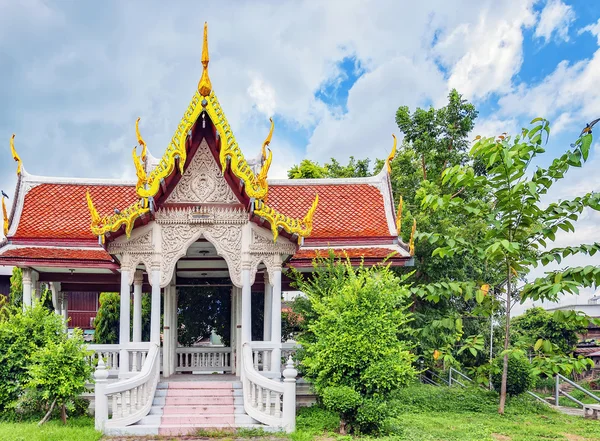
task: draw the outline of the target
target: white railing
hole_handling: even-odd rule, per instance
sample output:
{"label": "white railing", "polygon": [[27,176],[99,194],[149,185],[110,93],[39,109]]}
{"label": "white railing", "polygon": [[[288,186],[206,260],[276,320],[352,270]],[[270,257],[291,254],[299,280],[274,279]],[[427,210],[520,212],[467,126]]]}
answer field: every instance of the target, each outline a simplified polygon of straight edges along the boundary
{"label": "white railing", "polygon": [[248,415],[266,425],[283,428],[289,433],[295,431],[296,395],[296,378],[297,372],[293,366],[293,362],[290,357],[283,374],[285,378],[283,382],[267,378],[260,373],[254,366],[253,355],[254,350],[253,343],[244,343],[242,347],[243,358],[242,377],[243,387],[244,409]]}
{"label": "white railing", "polygon": [[251,343],[252,353],[252,360],[253,366],[256,371],[263,372],[270,372],[272,363],[272,353],[275,347],[275,343],[268,341],[254,341]]}
{"label": "white railing", "polygon": [[148,414],[151,408],[160,375],[159,348],[157,344],[150,344],[150,349],[140,372],[131,378],[107,384],[108,372],[102,358],[98,359],[98,365],[94,376],[96,381],[95,390],[95,424],[96,430],[103,431],[107,428],[123,427],[136,423]]}
{"label": "white railing", "polygon": [[232,350],[228,347],[178,347],[176,350],[176,372],[221,372],[228,373],[232,372]]}
{"label": "white railing", "polygon": [[128,343],[123,345],[117,344],[90,344],[87,346],[89,350],[94,352],[89,358],[89,363],[95,368],[101,356],[110,376],[115,376],[119,375],[120,359],[120,349],[126,349],[129,357],[128,364],[128,372],[130,375],[139,372],[142,368],[149,351],[150,343],[146,342],[138,342],[134,343]]}

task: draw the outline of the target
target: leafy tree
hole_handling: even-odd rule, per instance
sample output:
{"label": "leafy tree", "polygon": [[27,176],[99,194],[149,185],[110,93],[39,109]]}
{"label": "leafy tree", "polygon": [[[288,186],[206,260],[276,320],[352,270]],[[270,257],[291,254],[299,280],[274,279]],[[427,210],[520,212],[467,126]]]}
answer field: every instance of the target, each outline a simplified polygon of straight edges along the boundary
{"label": "leafy tree", "polygon": [[[411,315],[406,312],[409,290],[395,274],[387,268],[352,268],[349,262],[336,262],[330,257],[328,263],[319,258],[313,265],[334,269],[330,277],[312,277],[308,279],[297,278],[298,288],[306,294],[311,304],[314,317],[308,326],[308,332],[300,335],[304,353],[300,364],[305,375],[313,384],[317,393],[329,402],[329,407],[339,412],[342,419],[341,431],[344,431],[346,423],[353,425],[354,430],[368,430],[378,426],[377,413],[362,411],[361,407],[368,409],[380,408],[381,400],[394,390],[405,385],[415,377],[416,372],[412,364],[416,358],[409,352],[409,346],[405,340]],[[340,278],[341,272],[335,267],[344,267],[345,278]]]}
{"label": "leafy tree", "polygon": [[12,274],[10,281],[10,298],[11,304],[18,307],[22,307],[23,288],[22,287],[22,269],[17,267],[13,267]]}
{"label": "leafy tree", "polygon": [[[508,358],[508,366],[506,384],[506,393],[511,396],[515,396],[524,393],[532,387],[534,383],[534,378],[531,365],[529,361],[521,351],[513,351]],[[492,370],[492,383],[495,389],[499,390],[502,384],[504,357],[500,356],[494,359]]]}
{"label": "leafy tree", "polygon": [[120,297],[119,293],[114,293],[106,292],[100,294],[99,302],[100,304],[94,323],[95,332],[94,333],[94,342],[98,344],[116,344],[119,340],[120,306]]}
{"label": "leafy tree", "polygon": [[329,163],[322,166],[315,162],[307,159],[303,160],[299,165],[295,165],[287,172],[290,179],[313,178],[338,178],[361,177],[366,177],[371,175],[369,166],[370,164],[370,159],[356,160],[351,156],[348,165],[343,166],[336,160],[332,158]]}
{"label": "leafy tree", "polygon": [[19,396],[30,379],[28,367],[34,355],[38,349],[52,343],[58,344],[66,338],[66,332],[62,318],[42,306],[39,302],[35,302],[32,308],[27,308],[24,312],[18,308],[13,309],[7,320],[0,321],[0,412],[13,408]]}
{"label": "leafy tree", "polygon": [[555,314],[548,312],[542,308],[537,307],[528,309],[523,315],[516,317],[513,321],[511,333],[511,340],[514,342],[518,340],[526,342],[532,348],[536,346],[545,346],[546,351],[550,353],[552,344],[556,345],[561,354],[570,354],[579,340],[579,335],[583,334],[587,332],[587,327],[582,323],[571,320],[565,320],[563,311],[559,311]]}
{"label": "leafy tree", "polygon": [[[577,293],[580,287],[594,285],[600,281],[600,269],[592,266],[554,270],[518,289],[517,283],[534,267],[560,261],[563,257],[574,254],[592,255],[600,249],[600,244],[548,249],[558,230],[575,231],[574,223],[586,207],[600,211],[600,194],[594,193],[545,205],[541,201],[553,184],[563,178],[571,167],[581,167],[588,157],[592,139],[591,130],[585,130],[571,148],[545,168],[538,168],[533,174],[529,170],[532,161],[544,152],[542,134],[549,135],[550,126],[547,120],[537,118],[532,121],[532,126],[513,138],[505,135],[487,138],[478,137],[470,153],[471,161],[486,165],[485,176],[478,175],[472,165],[455,165],[444,170],[442,184],[448,186],[454,194],[430,194],[423,198],[422,206],[436,210],[461,211],[469,215],[472,223],[484,222],[487,227],[484,235],[474,235],[470,228],[456,231],[452,236],[437,233],[420,235],[438,247],[432,254],[440,257],[471,256],[484,262],[491,271],[481,277],[477,285],[472,282],[448,284],[438,288],[463,295],[465,299],[475,297],[481,304],[490,292],[490,285],[496,284],[496,292],[502,292],[505,309],[505,331],[499,412],[503,413],[506,399],[510,333],[510,312],[515,300],[523,301],[527,299],[556,301],[561,292]],[[454,196],[463,189],[485,189],[488,196],[483,200],[473,200]],[[499,283],[491,277],[494,270],[504,271],[504,281]]]}
{"label": "leafy tree", "polygon": [[45,423],[50,417],[56,404],[61,407],[61,419],[66,425],[67,411],[67,404],[86,390],[86,382],[90,380],[93,370],[87,359],[91,352],[87,351],[81,330],[76,329],[69,338],[64,330],[59,341],[50,340],[36,351],[31,358],[31,362],[28,367],[29,380],[25,387],[34,391],[50,408],[39,424]]}

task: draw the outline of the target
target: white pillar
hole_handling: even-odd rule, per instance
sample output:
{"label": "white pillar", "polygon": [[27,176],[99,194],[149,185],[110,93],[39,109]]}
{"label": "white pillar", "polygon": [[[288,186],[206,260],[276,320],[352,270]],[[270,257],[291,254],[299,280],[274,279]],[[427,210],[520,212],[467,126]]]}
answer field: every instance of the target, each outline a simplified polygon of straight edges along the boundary
{"label": "white pillar", "polygon": [[252,341],[251,322],[251,295],[250,272],[250,268],[243,268],[242,271],[242,319],[242,344]]}
{"label": "white pillar", "polygon": [[119,376],[122,377],[128,374],[129,370],[129,355],[127,350],[125,347],[130,341],[130,295],[129,272],[130,271],[121,269],[121,276],[120,299],[120,322],[119,343],[120,347],[119,368]]}
{"label": "white pillar", "polygon": [[151,274],[152,293],[151,306],[151,322],[150,341],[159,345],[160,347],[160,328],[161,298],[160,275],[160,266],[153,266]]}
{"label": "white pillar", "polygon": [[294,366],[291,356],[287,359],[286,368],[283,372],[284,379],[283,382],[284,389],[283,396],[283,403],[282,421],[284,429],[288,433],[294,432],[296,423],[296,377],[298,373]]}
{"label": "white pillar", "polygon": [[242,302],[241,289],[237,287],[234,287],[235,315],[235,321],[236,325],[235,330],[235,341],[236,345],[235,348],[236,354],[235,352],[236,358],[235,362],[236,368],[236,374],[240,377],[242,372],[241,368],[242,352]]}
{"label": "white pillar", "polygon": [[230,342],[231,354],[232,374],[236,374],[235,358],[236,336],[236,308],[235,289],[233,286],[230,295]]}
{"label": "white pillar", "polygon": [[172,304],[171,300],[172,290],[172,286],[168,286],[163,289],[164,295],[164,307],[163,330],[163,359],[162,357],[163,364],[162,368],[164,377],[166,378],[170,377],[172,364],[171,359],[171,348],[172,344],[171,331],[171,318],[172,320],[171,312]]}
{"label": "white pillar", "polygon": [[142,294],[143,274],[141,270],[136,270],[134,277],[133,305],[133,335],[132,342],[142,342]]}
{"label": "white pillar", "polygon": [[272,322],[271,341],[273,342],[274,348],[272,352],[271,366],[271,370],[275,372],[281,372],[281,265],[273,270],[272,291]]}
{"label": "white pillar", "polygon": [[22,280],[23,296],[22,301],[23,311],[27,307],[31,307],[32,303],[32,270],[29,268],[22,268]]}
{"label": "white pillar", "polygon": [[50,282],[49,284],[50,286],[52,302],[53,308],[54,308],[55,314],[60,315],[62,314],[61,307],[62,306],[59,297],[60,299],[60,282]]}
{"label": "white pillar", "polygon": [[68,327],[69,316],[68,313],[68,293],[64,292],[61,292],[62,296],[61,309],[64,321],[65,321],[65,325]]}
{"label": "white pillar", "polygon": [[171,320],[170,324],[171,330],[171,370],[170,370],[172,374],[176,373],[177,363],[177,354],[176,352],[178,344],[178,317],[177,313],[178,309],[177,302],[177,291],[176,287],[175,282],[172,282],[171,289]]}
{"label": "white pillar", "polygon": [[109,374],[101,355],[98,360],[98,364],[94,373],[95,383],[95,429],[98,431],[103,432],[105,425],[108,420],[108,398],[105,393],[105,391]]}
{"label": "white pillar", "polygon": [[263,341],[271,341],[272,323],[272,287],[265,276],[264,285],[264,320]]}

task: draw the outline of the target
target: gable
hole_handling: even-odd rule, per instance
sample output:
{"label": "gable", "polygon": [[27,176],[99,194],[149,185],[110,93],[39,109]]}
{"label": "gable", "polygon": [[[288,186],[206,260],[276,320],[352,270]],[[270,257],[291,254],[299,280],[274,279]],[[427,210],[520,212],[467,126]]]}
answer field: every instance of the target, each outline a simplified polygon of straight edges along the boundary
{"label": "gable", "polygon": [[205,203],[238,204],[239,201],[223,176],[210,150],[206,139],[203,139],[189,165],[181,178],[165,202],[170,203],[201,204]]}

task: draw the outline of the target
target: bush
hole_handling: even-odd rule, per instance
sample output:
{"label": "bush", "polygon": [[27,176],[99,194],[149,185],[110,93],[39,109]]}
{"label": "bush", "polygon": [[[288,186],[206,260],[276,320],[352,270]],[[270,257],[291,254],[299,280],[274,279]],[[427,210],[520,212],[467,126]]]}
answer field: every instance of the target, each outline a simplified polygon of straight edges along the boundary
{"label": "bush", "polygon": [[357,410],[363,401],[361,395],[349,386],[331,386],[323,389],[320,396],[324,406],[329,410],[336,412],[340,415],[340,433],[345,435],[347,422],[353,419]]}
{"label": "bush", "polygon": [[116,293],[105,292],[100,294],[99,302],[100,304],[96,317],[94,320],[94,342],[97,344],[113,344],[118,343],[119,339],[120,307],[120,295]]}
{"label": "bush", "polygon": [[[532,374],[532,368],[528,359],[522,353],[514,352],[509,355],[508,360],[507,389],[507,394],[511,396],[519,395],[529,390],[534,385],[534,378]],[[492,383],[496,391],[500,391],[502,378],[503,360],[503,356],[499,356],[493,361],[492,376]]]}

